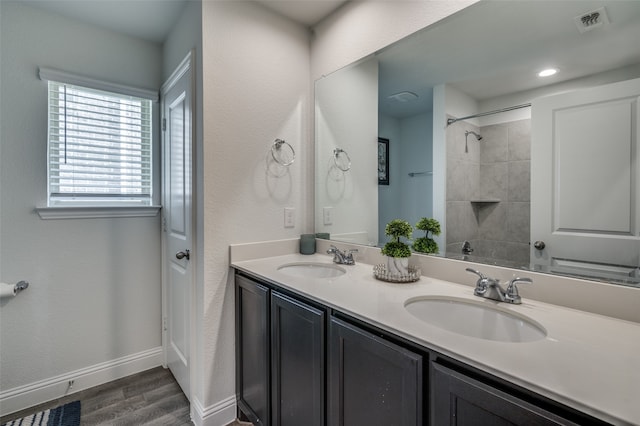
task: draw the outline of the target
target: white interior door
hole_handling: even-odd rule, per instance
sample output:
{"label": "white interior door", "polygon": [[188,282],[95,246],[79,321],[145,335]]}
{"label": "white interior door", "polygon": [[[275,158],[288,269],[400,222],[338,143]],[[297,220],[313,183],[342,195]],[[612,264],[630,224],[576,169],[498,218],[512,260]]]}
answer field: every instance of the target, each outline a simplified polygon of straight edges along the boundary
{"label": "white interior door", "polygon": [[605,278],[631,276],[640,264],[640,149],[639,136],[640,112],[638,106],[640,95],[640,78],[623,82],[537,99],[532,105],[532,162],[536,167],[532,167],[531,220],[531,260],[534,265],[540,265],[562,272],[580,273],[584,268]]}
{"label": "white interior door", "polygon": [[164,258],[163,291],[164,323],[163,342],[166,363],[187,397],[190,398],[190,378],[192,298],[194,261],[192,245],[192,125],[191,54],[174,73],[162,89],[163,137],[163,227],[164,235],[163,254]]}

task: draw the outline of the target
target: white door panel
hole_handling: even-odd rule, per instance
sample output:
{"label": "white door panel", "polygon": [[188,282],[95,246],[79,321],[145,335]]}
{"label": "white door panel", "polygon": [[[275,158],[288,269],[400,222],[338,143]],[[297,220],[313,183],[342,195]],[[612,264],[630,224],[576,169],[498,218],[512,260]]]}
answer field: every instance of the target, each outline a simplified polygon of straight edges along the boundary
{"label": "white door panel", "polygon": [[186,202],[185,179],[186,166],[185,161],[188,157],[186,142],[188,142],[188,136],[184,133],[189,129],[185,124],[185,114],[188,109],[185,104],[186,96],[183,87],[177,87],[178,97],[169,105],[165,118],[167,121],[166,137],[170,140],[169,145],[170,154],[168,160],[169,173],[171,178],[168,184],[170,188],[169,204],[170,214],[169,230],[175,238],[185,237],[187,223],[185,213]]}
{"label": "white door panel", "polygon": [[187,397],[190,398],[191,326],[193,277],[192,236],[191,163],[192,124],[191,105],[191,81],[190,58],[189,56],[163,88],[163,204],[164,226],[164,298],[164,347],[166,363]]}
{"label": "white door panel", "polygon": [[532,247],[531,258],[534,265],[572,269],[578,271],[582,269],[599,270],[607,277],[632,273],[640,265],[640,177],[638,169],[640,163],[638,126],[640,122],[640,78],[619,83],[542,98],[532,103],[532,162],[536,167],[532,168],[531,219],[531,241],[544,241],[545,247],[542,251]]}
{"label": "white door panel", "polygon": [[601,233],[616,233],[632,235],[633,215],[630,195],[634,189],[631,175],[634,165],[630,154],[633,148],[632,129],[633,122],[631,113],[637,103],[637,99],[626,99],[622,101],[603,102],[555,111],[554,119],[556,123],[553,138],[556,145],[554,151],[556,156],[555,209],[557,229]]}
{"label": "white door panel", "polygon": [[188,328],[187,321],[183,320],[188,317],[188,311],[186,313],[188,289],[185,289],[183,285],[186,272],[184,268],[174,264],[170,266],[170,293],[169,298],[171,302],[169,305],[170,311],[168,317],[169,321],[168,328],[170,335],[169,342],[172,347],[168,361],[170,367],[176,363],[188,366],[189,353],[188,342]]}

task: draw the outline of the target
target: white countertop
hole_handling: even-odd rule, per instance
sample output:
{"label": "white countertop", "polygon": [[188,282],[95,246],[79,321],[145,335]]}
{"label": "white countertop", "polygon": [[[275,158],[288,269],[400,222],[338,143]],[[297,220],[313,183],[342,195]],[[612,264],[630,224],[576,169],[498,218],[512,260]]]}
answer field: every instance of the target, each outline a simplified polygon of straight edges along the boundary
{"label": "white countertop", "polygon": [[464,336],[431,325],[414,317],[403,306],[407,299],[422,296],[442,296],[459,298],[491,304],[498,303],[473,296],[473,287],[422,276],[418,282],[405,284],[393,284],[374,279],[372,265],[362,263],[351,266],[341,265],[347,272],[338,278],[298,278],[276,268],[281,265],[294,262],[317,262],[332,263],[332,257],[320,254],[311,255],[290,254],[279,256],[234,262],[231,266],[249,272],[292,291],[422,345],[610,423],[620,425],[640,425],[640,324],[526,299],[520,305],[500,304],[501,308],[525,315],[544,327],[548,336],[541,340],[523,343],[499,342]]}

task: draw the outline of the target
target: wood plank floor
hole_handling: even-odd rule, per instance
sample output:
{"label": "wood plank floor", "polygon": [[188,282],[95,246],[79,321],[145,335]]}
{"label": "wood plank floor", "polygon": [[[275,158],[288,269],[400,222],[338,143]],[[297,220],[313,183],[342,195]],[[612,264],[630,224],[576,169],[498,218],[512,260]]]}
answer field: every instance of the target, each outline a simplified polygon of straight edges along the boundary
{"label": "wood plank floor", "polygon": [[[169,370],[159,367],[147,371],[117,380],[24,410],[0,418],[0,424],[77,400],[81,400],[81,426],[87,426],[103,425],[126,426],[152,425],[157,426],[175,426],[192,425],[189,412],[189,403]],[[248,425],[236,421],[230,425]]]}

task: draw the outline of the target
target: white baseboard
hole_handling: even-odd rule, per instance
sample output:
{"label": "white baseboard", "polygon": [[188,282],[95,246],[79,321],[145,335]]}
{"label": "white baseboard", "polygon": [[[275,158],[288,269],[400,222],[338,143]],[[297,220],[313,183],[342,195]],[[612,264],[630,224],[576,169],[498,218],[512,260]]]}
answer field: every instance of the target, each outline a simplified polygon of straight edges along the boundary
{"label": "white baseboard", "polygon": [[[40,381],[0,392],[0,415],[5,415],[90,388],[162,365],[163,361],[163,351],[161,346],[152,349],[105,362]],[[73,385],[69,386],[72,381]]]}
{"label": "white baseboard", "polygon": [[233,422],[237,417],[236,396],[233,395],[215,404],[205,408],[197,398],[192,397],[191,406],[191,419],[195,426],[226,426]]}

